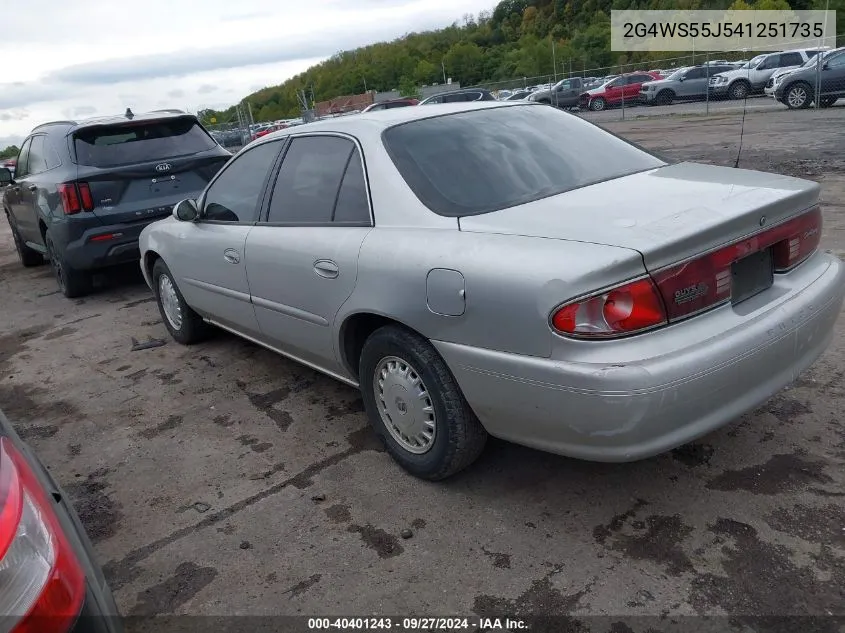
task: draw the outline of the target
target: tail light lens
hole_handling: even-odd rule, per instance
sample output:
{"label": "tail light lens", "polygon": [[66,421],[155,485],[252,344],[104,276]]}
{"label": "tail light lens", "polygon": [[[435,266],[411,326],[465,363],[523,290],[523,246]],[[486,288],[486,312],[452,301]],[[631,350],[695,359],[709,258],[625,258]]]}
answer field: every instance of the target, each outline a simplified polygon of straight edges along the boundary
{"label": "tail light lens", "polygon": [[78,213],[82,210],[76,185],[73,183],[68,184],[59,184],[57,187],[62,204],[65,215],[72,215]]}
{"label": "tail light lens", "polygon": [[577,337],[590,338],[608,338],[632,334],[667,323],[666,314],[661,299],[651,278],[643,278],[565,305],[556,310],[552,316],[552,326],[560,333]]}
{"label": "tail light lens", "polygon": [[52,502],[25,460],[8,439],[4,438],[0,440],[0,570],[0,613],[6,622],[1,629],[18,633],[39,633],[66,632],[80,612],[85,592],[84,574],[67,541],[52,507]]}
{"label": "tail light lens", "polygon": [[83,211],[92,211],[94,207],[93,197],[88,183],[84,182],[72,183],[59,184],[57,187],[65,215],[72,215]]}

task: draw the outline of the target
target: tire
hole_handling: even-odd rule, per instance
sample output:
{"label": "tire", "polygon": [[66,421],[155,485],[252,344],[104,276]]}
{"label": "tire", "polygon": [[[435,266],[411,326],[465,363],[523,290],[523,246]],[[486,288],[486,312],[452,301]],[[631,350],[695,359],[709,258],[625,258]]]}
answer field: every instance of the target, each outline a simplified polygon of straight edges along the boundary
{"label": "tire", "polygon": [[7,220],[9,224],[17,254],[22,266],[27,267],[33,267],[43,265],[45,262],[44,256],[39,252],[32,249],[26,245],[20,236],[10,216],[7,211]]}
{"label": "tire", "polygon": [[[447,365],[428,341],[403,327],[390,325],[376,330],[365,342],[359,364],[360,386],[369,420],[390,454],[403,468],[416,477],[431,481],[442,480],[466,468],[476,460],[483,450],[487,437],[487,433],[468,404]],[[434,416],[428,418],[433,427],[433,437],[418,441],[415,447],[408,436],[403,437],[397,426],[388,428],[392,417],[404,416],[410,409],[419,429],[427,424],[423,416]],[[422,399],[417,397],[404,400],[401,395],[408,393],[407,388],[419,389],[429,397]],[[381,394],[386,383],[388,392],[396,393],[395,399],[383,398]],[[376,381],[376,371],[388,377],[383,381]]]}
{"label": "tire", "polygon": [[59,289],[66,298],[75,298],[84,296],[91,291],[91,275],[86,271],[76,270],[67,264],[63,254],[57,249],[48,230],[45,237],[47,252],[47,257],[50,264]]}
{"label": "tire", "polygon": [[822,97],[819,102],[819,106],[822,108],[827,108],[832,106],[837,101],[837,97]]}
{"label": "tire", "polygon": [[598,97],[593,99],[589,102],[589,106],[588,106],[591,111],[602,111],[606,109],[607,105],[606,101],[603,97]]}
{"label": "tire", "polygon": [[671,90],[664,90],[659,92],[655,100],[657,105],[671,105],[675,97],[675,93]]}
{"label": "tire", "polygon": [[[161,258],[155,262],[152,271],[152,284],[162,321],[173,339],[182,345],[192,345],[208,338],[211,328],[185,301],[169,269]],[[167,296],[163,299],[162,295],[168,285],[172,292],[170,298],[174,303],[169,305]],[[178,318],[171,310],[173,308],[178,308]]]}
{"label": "tire", "polygon": [[804,109],[810,106],[813,100],[812,89],[807,83],[799,81],[789,86],[784,92],[783,102],[791,109]]}
{"label": "tire", "polygon": [[735,100],[744,99],[748,96],[750,92],[750,88],[749,84],[745,81],[737,81],[731,85],[729,89],[728,94],[730,98]]}

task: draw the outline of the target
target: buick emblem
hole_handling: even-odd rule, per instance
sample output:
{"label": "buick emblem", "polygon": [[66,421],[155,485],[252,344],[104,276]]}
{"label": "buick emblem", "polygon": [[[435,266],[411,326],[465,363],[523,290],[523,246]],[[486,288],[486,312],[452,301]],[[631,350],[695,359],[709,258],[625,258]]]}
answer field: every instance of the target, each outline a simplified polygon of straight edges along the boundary
{"label": "buick emblem", "polygon": [[759,222],[759,224],[761,227],[765,225],[766,221],[766,216],[761,216]]}
{"label": "buick emblem", "polygon": [[171,170],[172,166],[168,163],[160,163],[155,166],[155,171],[159,173],[163,173]]}

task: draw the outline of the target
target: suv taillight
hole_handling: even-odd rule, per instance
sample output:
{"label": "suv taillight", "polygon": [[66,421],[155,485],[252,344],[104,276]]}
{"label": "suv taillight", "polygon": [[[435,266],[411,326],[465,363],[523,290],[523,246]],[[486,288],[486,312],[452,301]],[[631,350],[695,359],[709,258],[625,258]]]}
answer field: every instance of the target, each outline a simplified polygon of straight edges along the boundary
{"label": "suv taillight", "polygon": [[63,210],[66,215],[72,215],[83,211],[92,211],[94,208],[93,198],[88,183],[84,182],[78,183],[69,183],[59,184],[57,188],[62,204]]}
{"label": "suv taillight", "polygon": [[1,438],[0,443],[0,613],[6,622],[2,629],[16,633],[65,633],[79,614],[85,596],[85,583],[84,574],[62,531],[61,526],[53,510],[51,497],[43,489],[22,454],[18,452],[8,438]]}

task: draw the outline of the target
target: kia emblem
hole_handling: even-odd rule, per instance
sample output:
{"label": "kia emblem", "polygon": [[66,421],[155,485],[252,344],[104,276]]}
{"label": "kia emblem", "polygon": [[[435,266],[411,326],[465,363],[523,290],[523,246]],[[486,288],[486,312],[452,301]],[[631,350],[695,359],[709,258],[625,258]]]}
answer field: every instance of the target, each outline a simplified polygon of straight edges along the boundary
{"label": "kia emblem", "polygon": [[167,163],[160,163],[155,166],[155,171],[161,173],[165,172],[170,171],[172,167],[171,164]]}

